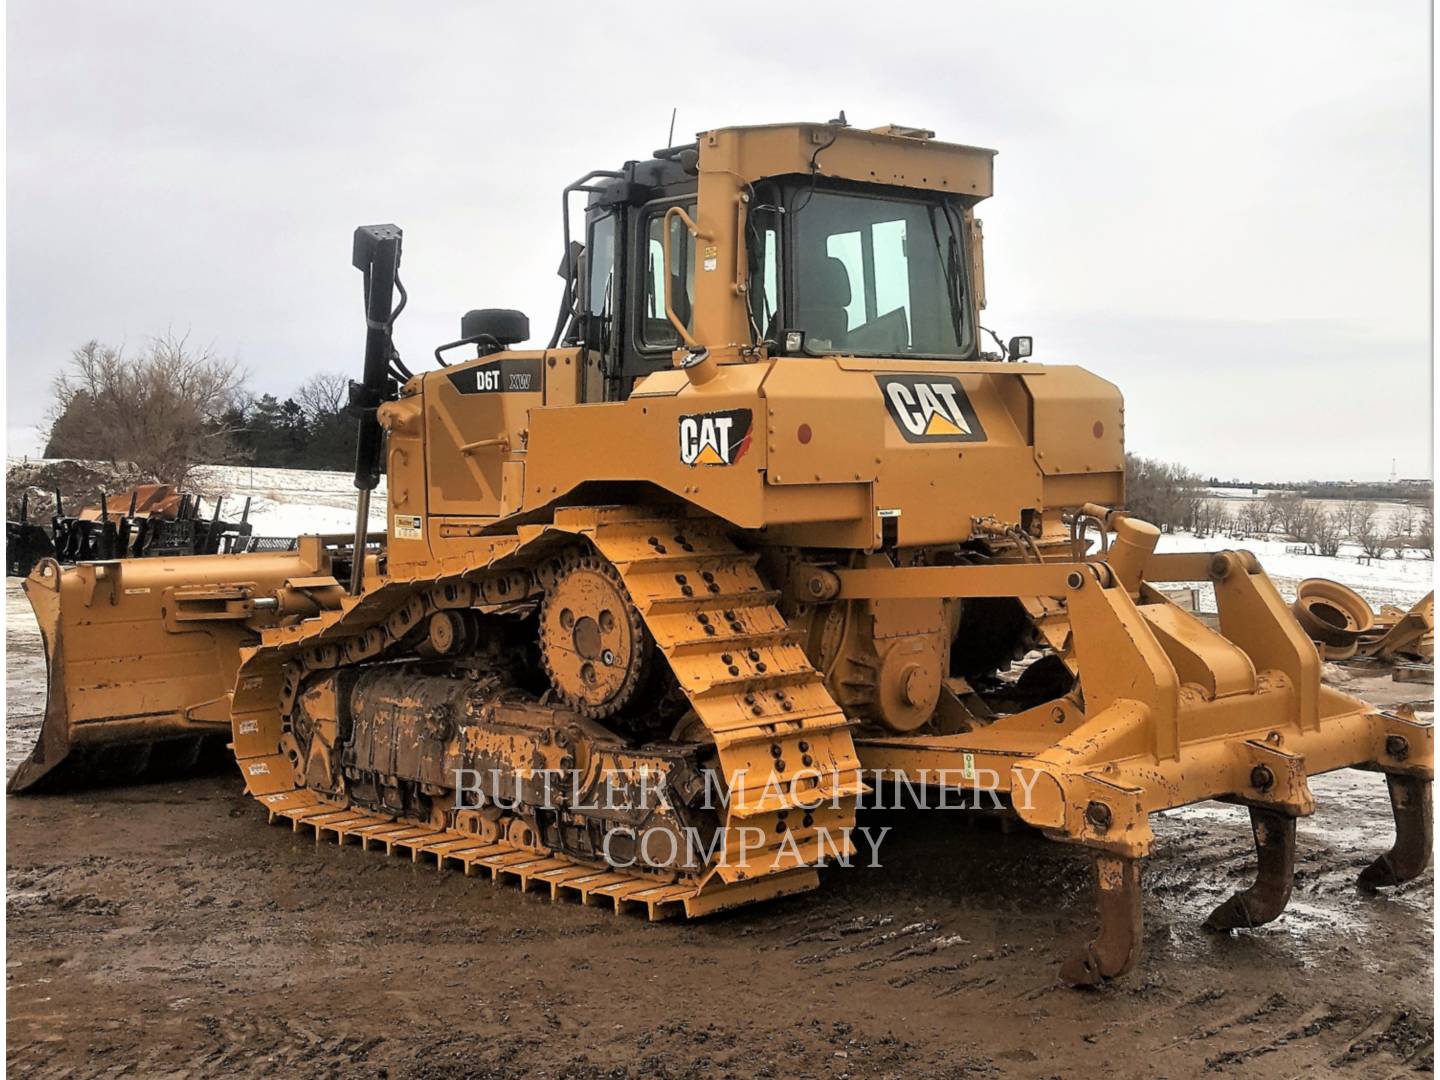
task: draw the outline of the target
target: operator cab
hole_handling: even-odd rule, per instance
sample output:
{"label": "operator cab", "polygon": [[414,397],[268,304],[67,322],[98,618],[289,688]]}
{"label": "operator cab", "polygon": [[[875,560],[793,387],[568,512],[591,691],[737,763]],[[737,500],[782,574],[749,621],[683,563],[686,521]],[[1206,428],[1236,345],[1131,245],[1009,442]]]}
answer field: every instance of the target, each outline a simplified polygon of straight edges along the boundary
{"label": "operator cab", "polygon": [[[972,206],[983,196],[855,180],[826,174],[823,141],[810,157],[811,172],[764,177],[743,186],[744,253],[749,339],[738,344],[764,347],[772,355],[844,355],[896,358],[965,360],[979,359],[976,317],[983,300],[974,277],[979,254],[971,252]],[[666,214],[676,206],[694,221],[700,181],[699,143],[660,151],[649,162],[628,161],[619,171],[590,174],[566,190],[568,242],[568,196],[577,190],[588,193],[583,244],[572,244],[561,272],[567,281],[566,297],[551,345],[581,346],[585,352],[584,401],[623,401],[639,378],[674,366],[674,352],[686,344],[666,313],[666,296],[679,323],[694,330],[697,267],[715,271],[717,247],[696,239],[680,214]],[[853,131],[837,124],[814,129],[823,132]],[[930,134],[914,132],[916,143]]]}

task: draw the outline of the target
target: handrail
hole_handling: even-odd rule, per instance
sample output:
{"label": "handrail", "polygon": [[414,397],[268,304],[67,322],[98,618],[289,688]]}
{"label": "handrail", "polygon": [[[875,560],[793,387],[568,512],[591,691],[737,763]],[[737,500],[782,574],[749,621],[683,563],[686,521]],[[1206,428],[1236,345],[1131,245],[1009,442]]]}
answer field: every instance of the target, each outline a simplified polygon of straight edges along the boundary
{"label": "handrail", "polygon": [[463,455],[469,455],[477,452],[482,449],[492,447],[499,447],[502,453],[510,451],[510,440],[508,434],[479,440],[461,446],[458,451]]}
{"label": "handrail", "polygon": [[662,283],[665,309],[667,317],[687,346],[693,348],[699,348],[699,343],[679,319],[672,305],[670,285],[673,264],[670,239],[671,233],[670,223],[672,216],[678,215],[683,221],[693,238],[704,240],[711,239],[711,234],[703,233],[682,207],[673,205],[665,213],[662,223],[662,250],[664,261],[664,271]]}
{"label": "handrail", "polygon": [[624,179],[627,173],[620,171],[596,169],[589,172],[562,190],[562,227],[564,247],[565,289],[560,311],[548,348],[556,348],[572,313],[572,289],[576,284],[575,280],[577,271],[571,240],[569,209],[569,199],[572,193],[579,191],[593,193],[603,189],[589,182],[597,178]]}
{"label": "handrail", "polygon": [[745,248],[745,234],[748,221],[747,209],[750,195],[742,191],[736,199],[737,217],[734,267],[735,265],[735,277],[733,288],[736,295],[745,296],[748,292],[748,269]]}

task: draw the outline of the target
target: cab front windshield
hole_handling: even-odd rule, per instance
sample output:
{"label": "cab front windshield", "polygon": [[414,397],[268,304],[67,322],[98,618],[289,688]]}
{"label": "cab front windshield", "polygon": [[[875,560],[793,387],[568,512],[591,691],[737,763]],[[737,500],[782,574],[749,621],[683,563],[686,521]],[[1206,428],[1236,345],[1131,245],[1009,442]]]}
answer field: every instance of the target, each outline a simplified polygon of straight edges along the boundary
{"label": "cab front windshield", "polygon": [[798,189],[788,207],[793,288],[785,318],[787,328],[804,330],[806,352],[882,356],[967,357],[971,351],[972,336],[966,298],[960,211],[943,200],[925,201],[817,190],[809,187]]}

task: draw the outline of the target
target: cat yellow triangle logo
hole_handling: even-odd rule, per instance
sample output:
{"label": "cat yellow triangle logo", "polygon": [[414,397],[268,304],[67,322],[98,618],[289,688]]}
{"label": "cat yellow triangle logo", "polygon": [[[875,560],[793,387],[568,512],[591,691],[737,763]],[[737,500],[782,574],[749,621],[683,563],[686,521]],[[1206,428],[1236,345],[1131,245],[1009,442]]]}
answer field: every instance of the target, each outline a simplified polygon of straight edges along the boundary
{"label": "cat yellow triangle logo", "polygon": [[932,376],[915,373],[877,375],[887,411],[907,441],[916,443],[946,441],[984,441],[986,437],[983,427],[968,396],[955,376]]}
{"label": "cat yellow triangle logo", "polygon": [[682,416],[679,421],[679,446],[681,462],[690,466],[732,466],[749,448],[753,414],[747,408],[707,413]]}
{"label": "cat yellow triangle logo", "polygon": [[924,432],[925,436],[950,436],[967,434],[963,429],[937,412],[930,417]]}

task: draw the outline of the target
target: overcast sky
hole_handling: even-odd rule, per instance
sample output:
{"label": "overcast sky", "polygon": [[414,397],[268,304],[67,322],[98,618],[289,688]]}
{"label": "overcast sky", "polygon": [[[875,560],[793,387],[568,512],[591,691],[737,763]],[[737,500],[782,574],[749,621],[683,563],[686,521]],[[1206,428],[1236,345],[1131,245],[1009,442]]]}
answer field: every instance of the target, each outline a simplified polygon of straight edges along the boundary
{"label": "overcast sky", "polygon": [[984,205],[990,325],[1003,335],[1034,334],[1037,360],[1086,365],[1125,391],[1128,447],[1218,476],[1376,478],[1431,475],[1429,6],[1425,2],[1281,3],[786,3],[653,6],[610,4],[93,2],[10,0],[8,7],[8,452],[36,453],[51,379],[85,339],[136,345],[168,328],[212,345],[249,369],[253,390],[284,395],[314,370],[358,372],[364,343],[359,274],[348,264],[355,225],[390,220],[405,228],[404,278],[412,297],[396,337],[412,367],[457,333],[460,312],[475,306],[518,306],[546,339],[559,301],[559,189],[590,168],[612,168],[664,145],[671,107],[678,107],[677,140],[713,126],[833,117],[840,108],[857,127],[893,122],[933,128],[940,138],[998,148],[995,196]]}

